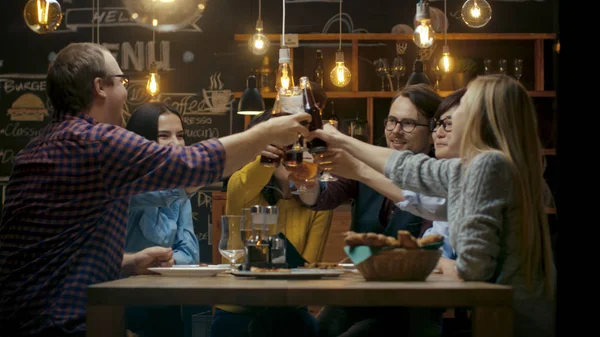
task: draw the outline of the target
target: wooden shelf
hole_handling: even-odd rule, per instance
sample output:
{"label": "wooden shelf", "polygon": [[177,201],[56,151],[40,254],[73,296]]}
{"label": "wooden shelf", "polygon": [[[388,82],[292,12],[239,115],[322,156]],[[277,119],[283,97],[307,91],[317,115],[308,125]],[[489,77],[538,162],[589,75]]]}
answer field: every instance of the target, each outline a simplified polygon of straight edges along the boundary
{"label": "wooden shelf", "polygon": [[[360,91],[356,92],[352,91],[340,91],[338,92],[327,92],[328,99],[329,98],[393,98],[398,92],[380,91]],[[556,91],[528,91],[529,95],[532,97],[556,97]],[[271,92],[262,94],[263,98],[272,99],[276,97],[276,92]],[[445,97],[452,93],[452,91],[439,91],[440,96]],[[237,98],[241,97],[242,92],[234,92],[234,97]]]}
{"label": "wooden shelf", "polygon": [[[556,39],[556,33],[447,33],[447,40],[552,40]],[[391,41],[402,40],[413,40],[413,34],[372,33],[365,33],[363,34],[342,34],[342,40],[370,41],[377,40],[387,40]],[[340,38],[339,34],[330,34],[314,33],[312,34],[298,34],[298,41],[338,41]],[[235,34],[233,38],[237,41],[246,41],[250,39],[253,34]],[[281,34],[265,34],[270,41],[281,41]]]}

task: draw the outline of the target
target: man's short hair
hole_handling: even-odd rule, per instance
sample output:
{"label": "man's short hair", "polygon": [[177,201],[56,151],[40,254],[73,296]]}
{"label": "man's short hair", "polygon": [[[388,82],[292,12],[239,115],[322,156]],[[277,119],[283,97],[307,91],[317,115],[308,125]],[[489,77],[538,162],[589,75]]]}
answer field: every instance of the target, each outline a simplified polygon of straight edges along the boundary
{"label": "man's short hair", "polygon": [[52,105],[52,112],[54,118],[66,115],[77,115],[91,107],[94,97],[94,79],[98,77],[105,79],[107,77],[104,52],[109,52],[106,48],[100,45],[91,43],[71,43],[60,51],[53,62],[49,65],[47,77],[47,93]]}

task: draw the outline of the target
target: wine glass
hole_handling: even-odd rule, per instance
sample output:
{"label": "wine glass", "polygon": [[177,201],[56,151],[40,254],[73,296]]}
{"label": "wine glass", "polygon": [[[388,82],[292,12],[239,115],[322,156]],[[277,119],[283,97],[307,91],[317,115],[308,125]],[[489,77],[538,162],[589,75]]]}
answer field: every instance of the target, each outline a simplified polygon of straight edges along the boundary
{"label": "wine glass", "polygon": [[405,63],[403,59],[400,54],[398,54],[394,57],[393,61],[391,71],[392,69],[392,75],[396,77],[397,86],[397,90],[400,90],[400,78],[404,76],[406,69]]}
{"label": "wine glass", "polygon": [[389,65],[387,59],[383,58],[379,58],[373,63],[375,67],[376,74],[380,77],[382,82],[382,86],[381,91],[385,91],[385,80],[388,76],[389,70]]}
{"label": "wine glass", "polygon": [[505,59],[500,59],[498,65],[499,70],[500,74],[505,75],[506,75],[507,65],[507,60]]}
{"label": "wine glass", "polygon": [[517,58],[515,59],[514,60],[514,75],[517,81],[519,81],[522,76],[523,72],[523,61],[521,58]]}
{"label": "wine glass", "polygon": [[[325,170],[323,174],[321,174],[319,179],[318,180],[322,182],[328,182],[337,181],[338,179],[332,175],[326,170]],[[328,120],[327,122],[333,126],[337,129],[339,129],[339,122],[336,120]],[[312,163],[315,165],[315,170],[317,169],[316,164]]]}
{"label": "wine glass", "polygon": [[243,216],[227,215],[223,215],[221,218],[221,227],[222,225],[221,237],[219,243],[219,253],[230,262],[230,268],[232,272],[237,270],[235,266],[239,259],[243,259],[247,253],[241,237],[241,228],[243,220]]}
{"label": "wine glass", "polygon": [[491,74],[492,72],[492,60],[490,59],[485,59],[484,62],[484,74],[487,75]]}

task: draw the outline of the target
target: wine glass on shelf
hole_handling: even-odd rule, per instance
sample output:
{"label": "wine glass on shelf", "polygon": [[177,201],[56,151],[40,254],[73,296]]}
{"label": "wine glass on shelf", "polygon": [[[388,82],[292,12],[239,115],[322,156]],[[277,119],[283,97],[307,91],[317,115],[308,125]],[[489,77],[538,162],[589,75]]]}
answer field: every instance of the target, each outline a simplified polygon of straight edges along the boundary
{"label": "wine glass on shelf", "polygon": [[484,62],[484,75],[487,75],[492,74],[492,60],[490,59],[485,59]]}
{"label": "wine glass on shelf", "polygon": [[383,58],[378,58],[380,59],[375,60],[373,64],[374,64],[376,73],[381,79],[382,84],[381,91],[385,91],[385,81],[388,77],[389,71],[389,65],[387,59]]}
{"label": "wine glass on shelf", "polygon": [[397,90],[400,90],[400,79],[404,76],[406,69],[405,63],[403,59],[400,54],[398,54],[393,58],[392,69],[391,67],[392,74],[396,79]]}
{"label": "wine glass on shelf", "polygon": [[507,65],[507,60],[505,59],[500,59],[498,65],[499,73],[503,75],[506,75]]}
{"label": "wine glass on shelf", "polygon": [[246,254],[246,250],[241,236],[241,228],[243,220],[243,216],[229,215],[223,215],[221,218],[221,224],[222,228],[221,233],[221,237],[219,243],[219,253],[230,262],[230,271],[237,271],[235,265],[239,260],[243,260]]}
{"label": "wine glass on shelf", "polygon": [[518,58],[514,59],[514,75],[517,81],[520,81],[521,76],[522,78],[523,70],[523,61],[521,58]]}

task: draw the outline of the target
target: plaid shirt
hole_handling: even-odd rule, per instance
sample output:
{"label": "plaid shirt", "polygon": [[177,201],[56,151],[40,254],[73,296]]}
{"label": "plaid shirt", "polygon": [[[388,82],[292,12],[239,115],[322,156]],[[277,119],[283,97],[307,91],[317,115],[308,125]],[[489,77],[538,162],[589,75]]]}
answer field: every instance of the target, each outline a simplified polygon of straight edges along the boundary
{"label": "plaid shirt", "polygon": [[58,328],[70,333],[85,330],[86,289],[87,285],[119,279],[124,253],[129,197],[143,192],[204,185],[221,179],[225,161],[225,151],[219,140],[209,140],[187,147],[158,145],[121,127],[100,123],[89,117],[83,116],[68,116],[47,126],[40,136],[30,142],[15,158],[13,172],[7,187],[5,207],[0,224],[0,328],[2,334],[33,334],[47,328]]}

